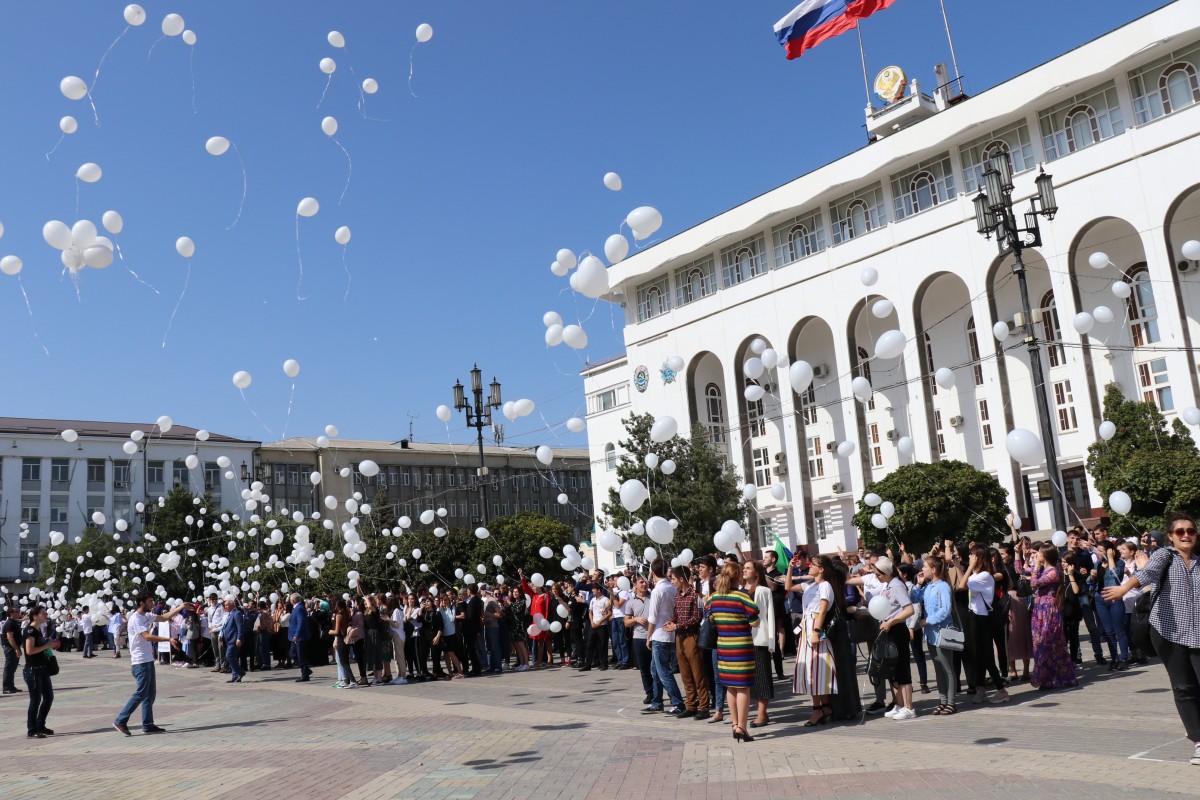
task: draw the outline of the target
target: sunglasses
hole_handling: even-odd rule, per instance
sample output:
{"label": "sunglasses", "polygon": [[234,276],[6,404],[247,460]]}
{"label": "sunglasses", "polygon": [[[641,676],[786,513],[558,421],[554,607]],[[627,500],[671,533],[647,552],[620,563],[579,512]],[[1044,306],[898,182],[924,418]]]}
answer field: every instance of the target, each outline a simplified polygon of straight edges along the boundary
{"label": "sunglasses", "polygon": [[1194,527],[1190,527],[1186,528],[1177,528],[1172,530],[1171,533],[1178,536],[1196,536],[1198,530]]}

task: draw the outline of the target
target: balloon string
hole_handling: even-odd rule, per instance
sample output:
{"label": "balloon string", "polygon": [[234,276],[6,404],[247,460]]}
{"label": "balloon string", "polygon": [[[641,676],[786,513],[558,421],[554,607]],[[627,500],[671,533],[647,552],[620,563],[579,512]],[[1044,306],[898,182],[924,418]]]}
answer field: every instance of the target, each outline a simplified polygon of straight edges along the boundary
{"label": "balloon string", "polygon": [[165,349],[167,345],[167,339],[177,313],[182,303],[190,282],[191,259],[188,259],[184,286],[182,291],[170,317],[166,330],[163,337],[161,346]]}
{"label": "balloon string", "polygon": [[123,256],[120,246],[114,239],[114,246],[118,256],[127,271],[140,283],[153,291],[157,294],[160,294],[159,290],[152,285],[140,278],[140,277],[133,269],[129,267]]}
{"label": "balloon string", "polygon": [[348,244],[343,246],[342,261],[343,267],[347,277],[347,284],[343,299],[343,302],[345,302],[351,290],[352,276],[348,268],[347,261],[347,256]]}
{"label": "balloon string", "polygon": [[80,181],[77,175],[76,177],[75,194],[75,219],[79,220],[80,193]]}
{"label": "balloon string", "polygon": [[348,170],[347,179],[342,193],[337,204],[340,206],[348,190],[350,184],[352,173],[352,160],[346,148],[336,139],[333,139],[334,143],[339,147],[347,158],[348,166]]}
{"label": "balloon string", "polygon": [[[102,56],[98,64],[88,94],[90,102],[92,100],[91,95],[99,79],[102,68],[108,56],[117,44],[129,31],[131,26],[127,25],[124,29],[110,44]],[[100,125],[95,105],[93,100],[92,105],[95,124]]]}
{"label": "balloon string", "polygon": [[50,151],[44,154],[45,159],[49,162],[51,159],[51,157],[57,150],[65,140],[65,133],[62,133],[58,141]]}
{"label": "balloon string", "polygon": [[247,408],[259,423],[273,438],[277,438],[272,430],[268,427],[265,424],[254,409],[250,405],[243,389],[239,388],[239,391]]}
{"label": "balloon string", "polygon": [[330,87],[332,79],[332,72],[327,77],[327,81],[323,90],[319,101],[316,107],[318,110],[324,102],[327,93]]}
{"label": "balloon string", "polygon": [[286,438],[287,429],[290,422],[290,416],[292,412],[296,386],[294,379],[291,385],[291,391],[289,399],[285,421],[280,438],[281,440]]}
{"label": "balloon string", "polygon": [[300,217],[298,213],[296,216],[296,243],[299,268],[299,276],[296,289],[296,293],[297,299],[303,301],[306,297],[301,296],[300,291],[304,275],[304,269],[301,252],[300,239]]}
{"label": "balloon string", "polygon": [[417,97],[412,88],[414,69],[414,64],[416,44],[414,43],[410,52],[410,72],[408,78],[408,86],[411,94],[414,98]]}
{"label": "balloon string", "polygon": [[148,52],[147,58],[148,62],[152,57],[152,55],[158,43],[162,42],[166,38],[165,34],[158,38],[152,45]]}
{"label": "balloon string", "polygon": [[234,220],[226,230],[232,230],[239,222],[243,212],[248,186],[248,181],[247,174],[242,157],[236,143],[230,142],[231,145],[238,159],[241,168],[243,181],[243,190],[237,213]]}
{"label": "balloon string", "polygon": [[359,95],[359,100],[357,106],[364,119],[368,118],[365,112],[365,106],[366,98],[360,81],[358,80],[356,72],[350,59],[348,46],[343,45],[343,49],[346,54],[346,61]]}
{"label": "balloon string", "polygon": [[41,339],[38,333],[30,301],[22,281],[19,272],[17,276],[19,286],[25,303],[30,320],[31,326],[35,339],[43,350],[46,356],[50,356],[50,352]]}
{"label": "balloon string", "polygon": [[191,95],[193,114],[197,115],[196,94],[196,86],[194,62],[195,45],[189,47],[189,68],[191,80]]}

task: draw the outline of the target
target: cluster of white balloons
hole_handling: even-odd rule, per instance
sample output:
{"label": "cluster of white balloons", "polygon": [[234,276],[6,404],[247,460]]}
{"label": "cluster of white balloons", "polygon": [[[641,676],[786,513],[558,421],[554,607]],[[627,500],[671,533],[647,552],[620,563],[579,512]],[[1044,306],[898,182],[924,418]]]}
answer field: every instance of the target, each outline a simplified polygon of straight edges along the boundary
{"label": "cluster of white balloons", "polygon": [[543,323],[545,327],[545,342],[548,347],[554,347],[560,344],[565,344],[572,349],[579,350],[586,348],[588,341],[587,335],[581,325],[576,324],[564,325],[561,315],[554,311],[547,311],[543,316]]}
{"label": "cluster of white balloons", "polygon": [[719,531],[713,537],[714,546],[721,552],[734,552],[746,538],[745,532],[740,523],[735,520],[726,520]]}
{"label": "cluster of white balloons", "polygon": [[887,528],[889,523],[890,518],[894,515],[896,509],[892,502],[883,500],[877,493],[871,492],[863,496],[863,503],[870,508],[876,508],[879,510],[872,514],[871,522],[874,527],[881,530]]}
{"label": "cluster of white balloons", "polygon": [[536,404],[531,400],[526,398],[515,401],[507,401],[503,404],[501,409],[504,416],[511,421],[530,415],[535,410]]}
{"label": "cluster of white balloons", "polygon": [[43,236],[47,244],[61,252],[61,260],[64,266],[74,274],[86,266],[96,269],[104,269],[112,264],[114,253],[114,244],[109,238],[99,235],[96,225],[89,220],[79,220],[69,227],[63,221],[51,220],[43,227]]}

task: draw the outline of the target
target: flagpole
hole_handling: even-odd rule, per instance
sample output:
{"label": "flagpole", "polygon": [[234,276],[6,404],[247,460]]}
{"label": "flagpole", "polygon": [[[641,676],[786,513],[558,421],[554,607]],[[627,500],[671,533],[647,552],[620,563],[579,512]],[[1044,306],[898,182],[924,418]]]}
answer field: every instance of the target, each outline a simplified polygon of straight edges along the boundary
{"label": "flagpole", "polygon": [[944,0],[939,0],[944,23],[945,30],[947,35],[950,52],[955,73],[955,80],[960,81],[959,90],[962,91],[961,82],[961,75],[957,61]]}
{"label": "flagpole", "polygon": [[865,53],[861,31],[860,21],[856,20],[855,27],[858,38],[860,54],[866,99],[868,109],[873,109],[870,90],[865,57]]}

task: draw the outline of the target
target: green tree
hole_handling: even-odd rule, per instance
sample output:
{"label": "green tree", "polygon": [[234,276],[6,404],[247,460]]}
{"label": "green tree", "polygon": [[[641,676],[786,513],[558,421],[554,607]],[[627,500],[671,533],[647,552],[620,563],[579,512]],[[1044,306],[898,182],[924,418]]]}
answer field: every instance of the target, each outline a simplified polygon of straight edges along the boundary
{"label": "green tree", "polygon": [[873,493],[894,504],[896,510],[885,530],[877,529],[870,520],[879,510],[860,500],[853,521],[864,544],[870,548],[903,543],[911,553],[926,552],[933,543],[947,538],[964,541],[1000,542],[1007,533],[1006,517],[1009,512],[1006,492],[995,478],[961,461],[943,460],[933,463],[917,463],[900,467],[881,480],[868,486],[864,494]]}
{"label": "green tree", "polygon": [[1200,510],[1200,454],[1185,424],[1176,418],[1170,426],[1153,402],[1127,400],[1114,385],[1106,390],[1104,401],[1104,418],[1116,426],[1116,434],[1108,441],[1100,440],[1090,445],[1087,466],[1107,509],[1109,496],[1116,491],[1125,491],[1133,501],[1128,515],[1114,515],[1114,522],[1126,521],[1137,531],[1160,529],[1165,515],[1177,511],[1195,513]]}
{"label": "green tree", "polygon": [[[686,547],[698,554],[713,550],[712,537],[726,520],[735,520],[744,525],[748,509],[740,491],[740,482],[722,453],[714,446],[703,426],[694,426],[689,439],[677,435],[666,442],[652,442],[649,434],[655,418],[648,414],[632,414],[623,421],[628,437],[620,442],[622,453],[617,465],[617,487],[628,479],[640,479],[650,491],[650,499],[634,513],[629,512],[621,505],[618,488],[610,489],[608,501],[600,507],[609,525],[619,529],[629,529],[636,521],[644,522],[653,515],[680,520],[670,550],[677,552]],[[645,455],[655,453],[659,458],[659,464],[669,459],[675,462],[676,470],[671,476],[645,466]],[[647,546],[659,547],[646,536],[630,534],[626,538],[639,554]]]}

